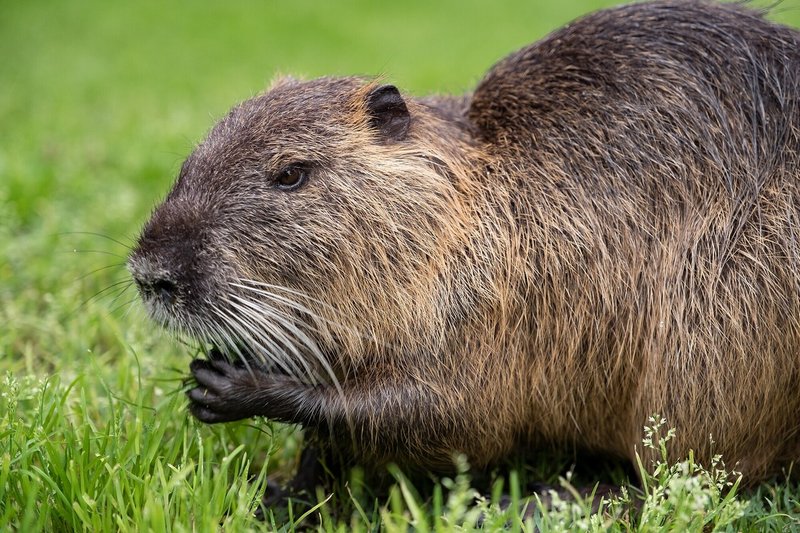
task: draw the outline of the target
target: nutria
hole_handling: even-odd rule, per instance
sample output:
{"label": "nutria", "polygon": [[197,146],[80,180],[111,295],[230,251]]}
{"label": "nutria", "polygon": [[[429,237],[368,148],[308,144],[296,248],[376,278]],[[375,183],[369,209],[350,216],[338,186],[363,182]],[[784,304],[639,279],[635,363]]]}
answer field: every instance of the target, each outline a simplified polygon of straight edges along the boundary
{"label": "nutria", "polygon": [[263,94],[234,107],[187,159],[171,192],[146,225],[128,264],[152,318],[211,347],[210,357],[191,362],[190,410],[202,422],[215,423],[259,416],[302,425],[314,439],[366,466],[389,463],[435,471],[449,469],[455,452],[463,453],[475,468],[491,465],[520,449],[564,447],[632,459],[649,415],[660,413],[678,430],[671,451],[682,458],[690,449],[701,463],[719,453],[752,484],[800,458],[800,117],[800,32],[764,20],[763,14],[737,4],[665,1],[631,5],[594,13],[503,59],[488,72],[472,95],[415,99],[391,86],[360,78],[284,79]]}

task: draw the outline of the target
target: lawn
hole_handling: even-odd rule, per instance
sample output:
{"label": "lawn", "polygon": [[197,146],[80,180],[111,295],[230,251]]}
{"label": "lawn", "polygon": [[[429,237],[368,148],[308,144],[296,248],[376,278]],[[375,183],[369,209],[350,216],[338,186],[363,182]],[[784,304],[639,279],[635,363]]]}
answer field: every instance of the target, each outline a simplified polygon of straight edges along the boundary
{"label": "lawn", "polygon": [[[614,2],[595,1],[483,2],[468,0],[393,2],[315,2],[307,1],[178,2],[0,1],[0,354],[0,531],[200,531],[292,528],[317,523],[326,530],[373,530],[381,521],[387,530],[472,528],[480,518],[486,526],[531,527],[519,519],[520,492],[517,472],[484,499],[475,498],[464,475],[440,481],[430,498],[422,498],[397,472],[398,484],[388,498],[372,499],[356,474],[338,500],[321,504],[310,519],[280,513],[261,523],[252,517],[267,475],[288,475],[299,451],[299,436],[293,428],[257,421],[208,428],[188,418],[182,387],[194,351],[154,328],[146,319],[124,266],[125,255],[150,211],[166,193],[182,161],[209,128],[231,105],[262,90],[279,72],[308,77],[335,74],[379,74],[413,94],[468,91],[495,60],[581,14]],[[618,501],[606,512],[589,518],[586,503],[556,502],[551,513],[537,513],[533,521],[544,530],[585,528],[631,530],[800,530],[800,488],[779,481],[748,492],[728,492],[719,473],[700,471],[690,462],[662,466],[643,489],[649,497],[637,519]],[[800,27],[800,6],[793,0],[777,7],[775,18]],[[504,511],[496,504],[501,491],[513,494],[511,509]],[[568,463],[550,476],[566,475]]]}

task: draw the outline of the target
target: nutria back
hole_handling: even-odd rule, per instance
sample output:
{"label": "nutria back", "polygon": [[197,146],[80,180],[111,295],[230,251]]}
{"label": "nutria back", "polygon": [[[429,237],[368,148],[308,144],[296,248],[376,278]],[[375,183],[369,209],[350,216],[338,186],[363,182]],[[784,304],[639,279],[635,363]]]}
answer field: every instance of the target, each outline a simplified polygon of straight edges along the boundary
{"label": "nutria back", "polygon": [[437,470],[450,466],[453,452],[465,452],[474,466],[488,466],[520,448],[567,446],[632,458],[648,416],[658,412],[677,428],[676,457],[692,449],[702,463],[718,452],[753,482],[800,457],[800,176],[800,36],[739,5],[655,1],[592,14],[507,57],[490,70],[471,97],[411,99],[390,86],[355,78],[285,81],[231,111],[187,160],[173,190],[148,223],[128,263],[152,317],[214,346],[211,361],[195,361],[191,367],[199,385],[189,393],[192,412],[203,421],[218,422],[258,415],[303,424],[312,436],[370,465],[393,461]]}

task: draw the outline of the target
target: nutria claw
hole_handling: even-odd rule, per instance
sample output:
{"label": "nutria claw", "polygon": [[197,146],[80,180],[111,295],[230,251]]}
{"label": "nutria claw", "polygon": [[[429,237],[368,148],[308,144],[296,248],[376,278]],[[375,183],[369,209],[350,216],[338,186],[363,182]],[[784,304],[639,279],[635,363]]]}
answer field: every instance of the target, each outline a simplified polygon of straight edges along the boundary
{"label": "nutria claw", "polygon": [[247,368],[236,366],[222,360],[212,360],[196,359],[190,363],[190,370],[198,386],[187,391],[191,413],[199,420],[206,423],[216,423],[240,420],[257,416],[262,416],[285,422],[296,423],[308,422],[308,406],[317,403],[319,395],[319,390],[286,375],[267,373],[253,367]]}
{"label": "nutria claw", "polygon": [[251,369],[240,368],[222,360],[212,360],[194,359],[190,365],[190,370],[198,385],[186,392],[190,402],[190,410],[195,417],[206,423],[215,423],[239,420],[263,414],[269,407],[265,404],[256,405],[258,399],[265,396],[271,381],[268,376]]}
{"label": "nutria claw", "polygon": [[190,402],[190,410],[195,417],[206,423],[214,423],[238,420],[249,417],[244,406],[236,403],[240,400],[236,392],[244,389],[236,385],[243,384],[245,376],[239,375],[242,371],[221,360],[208,360],[194,359],[190,365],[190,370],[198,385],[186,392]]}

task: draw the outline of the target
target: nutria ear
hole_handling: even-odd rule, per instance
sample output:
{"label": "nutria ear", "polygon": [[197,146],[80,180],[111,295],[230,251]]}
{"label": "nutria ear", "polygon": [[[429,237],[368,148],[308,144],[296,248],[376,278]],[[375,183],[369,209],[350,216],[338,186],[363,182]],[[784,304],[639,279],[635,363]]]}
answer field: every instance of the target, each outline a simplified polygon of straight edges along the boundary
{"label": "nutria ear", "polygon": [[410,124],[410,115],[407,107],[397,88],[392,85],[382,85],[371,91],[367,97],[367,110],[370,117],[370,124],[385,142],[401,141],[405,138]]}

